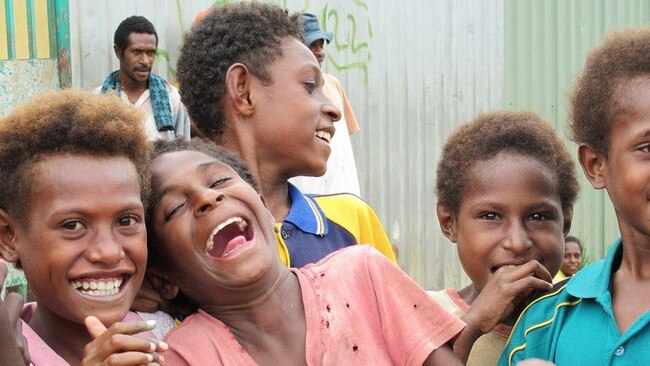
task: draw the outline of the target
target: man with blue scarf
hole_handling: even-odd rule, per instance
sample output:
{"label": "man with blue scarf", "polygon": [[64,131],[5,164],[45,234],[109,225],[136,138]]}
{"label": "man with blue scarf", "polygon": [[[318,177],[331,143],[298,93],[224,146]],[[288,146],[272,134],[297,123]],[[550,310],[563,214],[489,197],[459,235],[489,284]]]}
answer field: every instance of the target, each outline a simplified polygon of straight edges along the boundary
{"label": "man with blue scarf", "polygon": [[181,101],[178,90],[161,77],[151,72],[155,59],[158,40],[158,35],[152,23],[142,16],[131,16],[120,23],[114,35],[114,51],[120,62],[120,69],[109,74],[102,86],[96,89],[96,93],[116,92],[124,100],[132,104],[141,110],[145,116],[143,123],[148,136],[151,140],[162,139],[170,140],[180,136],[190,137],[190,120],[185,108]]}

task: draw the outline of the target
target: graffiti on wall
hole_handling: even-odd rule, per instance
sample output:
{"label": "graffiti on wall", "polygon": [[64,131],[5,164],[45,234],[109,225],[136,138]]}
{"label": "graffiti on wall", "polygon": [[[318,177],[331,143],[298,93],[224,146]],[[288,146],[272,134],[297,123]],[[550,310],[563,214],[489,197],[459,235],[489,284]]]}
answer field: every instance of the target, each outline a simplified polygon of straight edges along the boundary
{"label": "graffiti on wall", "polygon": [[350,2],[356,5],[352,11],[331,6],[329,1],[325,3],[319,15],[324,30],[334,32],[334,37],[332,44],[336,49],[336,53],[329,52],[327,59],[338,72],[347,72],[357,70],[363,74],[363,79],[367,84],[368,76],[368,64],[371,58],[369,41],[372,37],[372,29],[368,12],[368,7],[365,1],[357,0]]}

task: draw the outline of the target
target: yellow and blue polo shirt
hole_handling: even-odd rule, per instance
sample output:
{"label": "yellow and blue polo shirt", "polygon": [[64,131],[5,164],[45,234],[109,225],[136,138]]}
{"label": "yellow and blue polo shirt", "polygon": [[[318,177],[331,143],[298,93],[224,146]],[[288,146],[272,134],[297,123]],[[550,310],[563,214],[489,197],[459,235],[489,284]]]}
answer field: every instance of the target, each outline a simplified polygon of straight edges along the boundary
{"label": "yellow and blue polo shirt", "polygon": [[622,335],[619,331],[613,313],[610,283],[613,274],[620,265],[623,253],[621,238],[613,244],[605,258],[584,268],[558,289],[534,301],[524,310],[516,324],[499,361],[499,365],[513,365],[522,360],[530,358],[539,358],[551,361],[558,365],[650,365],[650,310],[638,318]]}
{"label": "yellow and blue polo shirt", "polygon": [[393,262],[396,262],[392,247],[384,230],[377,216],[370,206],[357,196],[347,193],[328,195],[306,195],[289,182],[288,189],[292,204],[289,213],[282,223],[277,224],[280,229],[277,235],[280,258],[287,267],[300,268],[307,264],[317,262],[332,252],[345,247],[358,244],[369,244],[377,249]]}

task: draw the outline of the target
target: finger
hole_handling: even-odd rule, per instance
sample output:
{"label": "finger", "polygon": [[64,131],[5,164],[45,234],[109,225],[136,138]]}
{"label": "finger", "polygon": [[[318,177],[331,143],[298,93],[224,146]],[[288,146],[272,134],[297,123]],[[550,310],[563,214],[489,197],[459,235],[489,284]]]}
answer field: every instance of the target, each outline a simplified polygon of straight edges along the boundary
{"label": "finger", "polygon": [[99,319],[93,316],[89,316],[84,319],[84,324],[85,324],[88,331],[93,338],[97,338],[98,337],[107,330],[107,329]]}
{"label": "finger", "polygon": [[548,282],[552,282],[552,278],[547,269],[536,260],[532,260],[521,265],[513,265],[500,267],[495,273],[496,276],[502,277],[505,281],[512,282],[528,276],[534,276]]}
{"label": "finger", "polygon": [[4,282],[6,278],[7,272],[7,267],[5,262],[1,261],[0,262],[0,290],[3,286]]}
{"label": "finger", "polygon": [[14,323],[18,320],[22,311],[24,303],[24,300],[20,294],[13,292],[6,296],[4,303],[10,322]]}
{"label": "finger", "polygon": [[104,364],[115,365],[120,365],[124,366],[129,365],[158,365],[164,362],[163,358],[160,354],[156,353],[149,353],[133,351],[126,351],[128,352],[115,353],[111,354],[105,361]]}

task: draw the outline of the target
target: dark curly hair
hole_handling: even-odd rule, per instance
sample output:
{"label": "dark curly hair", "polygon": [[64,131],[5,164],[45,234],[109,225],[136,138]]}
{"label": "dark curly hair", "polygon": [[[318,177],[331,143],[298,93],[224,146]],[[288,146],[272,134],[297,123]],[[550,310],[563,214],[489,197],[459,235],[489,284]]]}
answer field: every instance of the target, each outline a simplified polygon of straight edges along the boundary
{"label": "dark curly hair", "polygon": [[239,2],[211,8],[207,15],[196,22],[185,36],[180,52],[177,67],[177,75],[181,97],[192,119],[200,130],[213,140],[223,133],[225,123],[222,99],[226,93],[225,82],[226,73],[230,66],[236,63],[243,63],[255,77],[268,84],[273,83],[267,69],[282,53],[282,41],[288,37],[292,37],[302,41],[303,32],[298,12],[290,15],[287,11],[275,5],[255,2]]}
{"label": "dark curly hair", "polygon": [[574,142],[587,144],[596,151],[607,154],[609,146],[609,139],[612,123],[619,116],[632,112],[624,102],[625,88],[632,79],[639,76],[650,76],[650,28],[633,28],[613,33],[606,38],[603,43],[589,53],[584,70],[577,79],[571,95],[570,125]]}
{"label": "dark curly hair", "polygon": [[116,95],[95,95],[89,92],[74,90],[58,90],[44,93],[13,109],[10,114],[0,119],[0,188],[0,207],[24,223],[25,213],[36,180],[34,168],[37,163],[50,156],[59,156],[67,154],[82,154],[97,157],[125,157],[133,163],[140,176],[141,197],[145,206],[148,198],[149,186],[148,160],[150,145],[141,126],[142,115],[136,108],[128,106]]}
{"label": "dark curly hair", "polygon": [[525,112],[499,111],[480,115],[470,122],[463,125],[450,136],[445,143],[437,169],[436,187],[438,202],[457,215],[465,188],[471,183],[470,171],[477,162],[489,160],[502,151],[508,151],[532,157],[548,167],[557,176],[559,194],[564,212],[572,208],[579,191],[579,184],[577,180],[574,163],[565,145],[553,127],[533,112]]}
{"label": "dark curly hair", "polygon": [[123,51],[128,47],[128,37],[131,33],[146,34],[153,34],[156,39],[156,47],[158,43],[158,35],[152,23],[144,17],[140,16],[130,16],[121,22],[116,29],[114,36],[114,45],[118,47]]}

